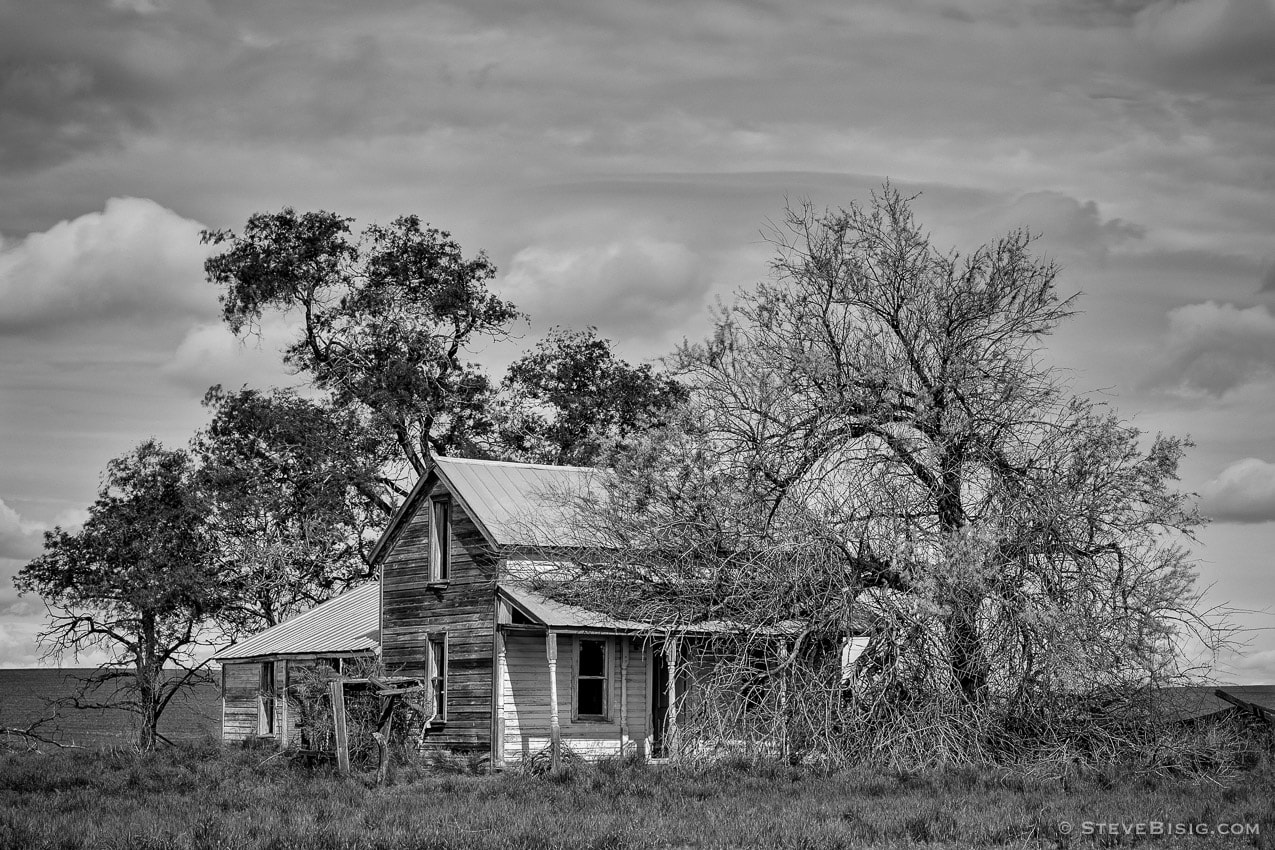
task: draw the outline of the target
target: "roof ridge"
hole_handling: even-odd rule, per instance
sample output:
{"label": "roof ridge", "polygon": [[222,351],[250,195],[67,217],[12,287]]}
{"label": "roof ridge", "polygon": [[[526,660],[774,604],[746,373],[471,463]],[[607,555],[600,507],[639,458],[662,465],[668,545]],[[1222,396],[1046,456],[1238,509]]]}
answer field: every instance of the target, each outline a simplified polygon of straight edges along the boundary
{"label": "roof ridge", "polygon": [[587,471],[594,472],[598,471],[596,467],[532,463],[483,459],[453,457],[449,456],[437,456],[433,459],[436,463],[441,462],[504,466],[557,470],[576,471]]}

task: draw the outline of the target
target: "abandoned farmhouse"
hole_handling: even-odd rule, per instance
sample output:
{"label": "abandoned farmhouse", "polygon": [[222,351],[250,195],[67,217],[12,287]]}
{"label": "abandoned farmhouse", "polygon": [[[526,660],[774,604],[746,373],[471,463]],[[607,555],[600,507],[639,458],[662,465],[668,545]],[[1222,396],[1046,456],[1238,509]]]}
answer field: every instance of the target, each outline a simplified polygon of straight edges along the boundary
{"label": "abandoned farmhouse", "polygon": [[546,565],[547,548],[560,552],[577,544],[560,495],[589,487],[592,469],[439,458],[406,499],[372,552],[382,577],[229,648],[218,656],[223,672],[223,736],[228,742],[255,736],[275,737],[285,746],[297,739],[297,725],[286,695],[288,679],[303,667],[324,663],[339,670],[378,654],[389,674],[427,681],[431,714],[424,746],[489,753],[496,767],[547,750],[556,730],[564,747],[587,758],[626,752],[653,759],[664,755],[677,726],[676,712],[669,711],[691,679],[679,668],[678,642],[649,623],[620,620],[549,599],[519,579]]}

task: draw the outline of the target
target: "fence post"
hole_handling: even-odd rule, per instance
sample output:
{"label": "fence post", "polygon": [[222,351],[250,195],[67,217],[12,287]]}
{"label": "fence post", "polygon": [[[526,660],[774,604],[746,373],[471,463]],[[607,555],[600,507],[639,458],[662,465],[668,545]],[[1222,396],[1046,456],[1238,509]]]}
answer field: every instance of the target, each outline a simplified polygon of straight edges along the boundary
{"label": "fence post", "polygon": [[339,773],[343,776],[348,776],[350,772],[350,762],[344,698],[344,683],[340,677],[330,683],[330,689],[334,726],[335,742]]}

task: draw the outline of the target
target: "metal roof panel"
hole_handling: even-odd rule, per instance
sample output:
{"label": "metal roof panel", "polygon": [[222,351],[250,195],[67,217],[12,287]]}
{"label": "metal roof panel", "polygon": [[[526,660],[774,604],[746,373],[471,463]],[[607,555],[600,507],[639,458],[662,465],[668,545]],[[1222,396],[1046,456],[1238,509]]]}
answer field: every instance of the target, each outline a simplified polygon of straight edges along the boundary
{"label": "metal roof panel", "polygon": [[445,480],[468,507],[498,545],[557,546],[588,546],[582,530],[572,517],[572,501],[595,490],[598,472],[590,468],[511,463],[440,457],[435,460],[437,469]]}
{"label": "metal roof panel", "polygon": [[373,581],[321,604],[291,619],[237,643],[215,656],[215,660],[224,661],[285,655],[361,652],[375,650],[379,641],[379,585]]}

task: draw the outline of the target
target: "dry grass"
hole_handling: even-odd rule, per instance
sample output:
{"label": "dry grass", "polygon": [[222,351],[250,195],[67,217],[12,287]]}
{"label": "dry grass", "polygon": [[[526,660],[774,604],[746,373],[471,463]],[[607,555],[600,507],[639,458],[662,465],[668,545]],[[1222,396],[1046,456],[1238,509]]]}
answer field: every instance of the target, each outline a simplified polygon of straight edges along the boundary
{"label": "dry grass", "polygon": [[[925,773],[818,773],[785,765],[728,763],[691,770],[614,762],[574,767],[561,776],[446,774],[402,767],[393,786],[377,789],[362,781],[294,767],[262,750],[222,750],[212,745],[141,756],[130,752],[14,752],[0,757],[0,846],[7,848],[270,848],[622,848],[679,847],[892,848],[925,844],[938,847],[1128,846],[1150,842],[1146,836],[1079,836],[1083,822],[1257,823],[1262,834],[1242,838],[1184,837],[1156,845],[1200,848],[1242,846],[1275,847],[1275,767],[1268,762],[1224,781],[1125,777],[1116,772],[1066,778],[1067,782],[985,770],[954,770]],[[1059,832],[1062,820],[1075,824],[1075,836]]]}

